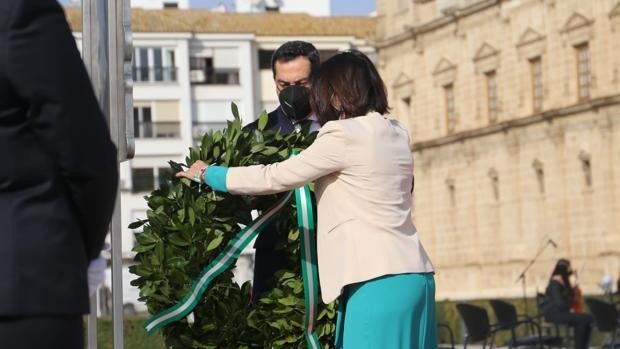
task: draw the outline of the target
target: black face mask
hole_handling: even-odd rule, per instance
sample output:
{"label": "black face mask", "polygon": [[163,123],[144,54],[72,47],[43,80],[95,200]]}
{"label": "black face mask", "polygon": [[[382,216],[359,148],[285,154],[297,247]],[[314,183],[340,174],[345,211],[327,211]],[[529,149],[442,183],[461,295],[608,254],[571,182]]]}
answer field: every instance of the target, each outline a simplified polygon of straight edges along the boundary
{"label": "black face mask", "polygon": [[309,88],[303,86],[293,85],[285,88],[280,92],[279,97],[280,104],[285,115],[294,121],[300,121],[310,114],[311,110],[309,99],[310,92]]}

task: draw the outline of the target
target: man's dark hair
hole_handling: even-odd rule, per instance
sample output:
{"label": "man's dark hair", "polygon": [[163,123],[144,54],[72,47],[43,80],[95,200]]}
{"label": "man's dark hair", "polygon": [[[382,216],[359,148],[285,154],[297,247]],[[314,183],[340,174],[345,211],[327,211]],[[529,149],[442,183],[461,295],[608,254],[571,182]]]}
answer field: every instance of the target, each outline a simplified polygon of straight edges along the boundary
{"label": "man's dark hair", "polygon": [[288,62],[300,56],[307,57],[311,66],[311,77],[315,76],[318,72],[320,65],[320,57],[318,51],[313,44],[303,41],[288,41],[280,46],[274,53],[271,60],[271,65],[274,78],[276,73],[275,69],[275,65],[277,61]]}
{"label": "man's dark hair", "polygon": [[[310,102],[312,109],[316,114],[321,125],[331,120],[338,120],[342,114],[346,119],[365,115],[372,111],[385,115],[389,110],[386,88],[376,68],[367,56],[357,50],[349,50],[335,55],[321,64],[319,74],[315,75],[312,85]],[[335,106],[334,101],[339,101],[341,106]]]}

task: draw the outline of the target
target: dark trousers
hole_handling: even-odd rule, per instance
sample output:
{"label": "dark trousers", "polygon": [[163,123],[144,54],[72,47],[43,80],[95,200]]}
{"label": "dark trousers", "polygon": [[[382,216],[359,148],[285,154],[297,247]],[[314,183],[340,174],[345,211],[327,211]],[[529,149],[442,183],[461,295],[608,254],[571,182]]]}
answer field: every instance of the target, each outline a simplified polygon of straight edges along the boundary
{"label": "dark trousers", "polygon": [[0,316],[0,348],[21,349],[84,349],[84,331],[82,315],[70,315],[62,316],[4,317]]}
{"label": "dark trousers", "polygon": [[270,291],[274,286],[274,274],[279,270],[287,268],[288,262],[287,255],[282,251],[278,251],[272,248],[264,247],[259,248],[257,247],[255,251],[254,274],[253,279],[252,300],[255,304],[263,293]]}
{"label": "dark trousers", "polygon": [[589,347],[589,343],[592,330],[592,325],[593,319],[589,314],[579,313],[563,313],[558,312],[547,315],[547,321],[558,324],[567,325],[574,328],[575,345],[575,349],[586,349]]}

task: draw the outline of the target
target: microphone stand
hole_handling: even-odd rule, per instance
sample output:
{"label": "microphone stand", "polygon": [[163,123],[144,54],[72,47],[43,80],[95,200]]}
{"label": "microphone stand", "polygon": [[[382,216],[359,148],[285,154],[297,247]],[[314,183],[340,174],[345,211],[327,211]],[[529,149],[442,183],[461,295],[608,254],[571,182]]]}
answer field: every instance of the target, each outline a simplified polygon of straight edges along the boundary
{"label": "microphone stand", "polygon": [[528,306],[526,292],[526,276],[525,278],[527,272],[534,264],[548,245],[552,242],[549,239],[545,244],[540,247],[536,255],[531,259],[529,263],[523,270],[520,274],[516,281],[517,282],[521,281],[522,283],[523,298],[524,306],[524,314],[529,317],[528,310]]}

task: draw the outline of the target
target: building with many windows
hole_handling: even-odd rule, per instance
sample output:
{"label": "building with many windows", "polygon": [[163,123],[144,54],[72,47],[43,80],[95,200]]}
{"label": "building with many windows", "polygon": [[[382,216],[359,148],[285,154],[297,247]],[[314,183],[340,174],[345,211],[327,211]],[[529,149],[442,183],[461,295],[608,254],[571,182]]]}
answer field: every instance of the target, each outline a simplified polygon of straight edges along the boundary
{"label": "building with many windows", "polygon": [[[380,66],[388,88],[395,116],[409,127],[415,164],[414,220],[437,269],[437,294],[440,299],[456,299],[521,296],[524,285],[529,296],[544,289],[556,260],[562,257],[571,259],[585,293],[601,293],[598,284],[603,276],[620,277],[620,94],[620,2],[616,0],[378,0],[378,47]],[[540,258],[526,274],[526,284],[517,281],[521,272],[540,250]]]}
{"label": "building with many windows", "polygon": [[[271,55],[278,46],[289,40],[304,40],[314,43],[324,59],[341,50],[356,48],[374,57],[374,48],[370,45],[375,33],[375,20],[371,18],[337,17],[313,17],[306,14],[258,13],[217,13],[201,10],[166,9],[160,10],[132,9],[134,55],[133,59],[134,107],[133,113],[136,155],[134,159],[121,164],[121,190],[124,257],[129,264],[133,257],[134,232],[127,228],[131,222],[145,218],[147,207],[144,197],[157,187],[158,183],[171,175],[167,161],[183,162],[189,148],[207,131],[224,128],[232,116],[230,109],[231,101],[237,104],[244,123],[252,122],[263,110],[272,111],[278,103],[271,67]],[[79,44],[81,36],[81,13],[79,9],[67,8],[67,15]],[[250,266],[239,268],[237,276],[240,281],[251,279],[252,250],[240,261]],[[128,284],[132,276],[127,273],[124,284],[127,301],[142,309],[136,301],[138,292]]]}

